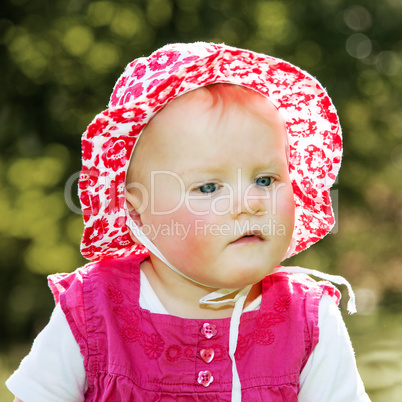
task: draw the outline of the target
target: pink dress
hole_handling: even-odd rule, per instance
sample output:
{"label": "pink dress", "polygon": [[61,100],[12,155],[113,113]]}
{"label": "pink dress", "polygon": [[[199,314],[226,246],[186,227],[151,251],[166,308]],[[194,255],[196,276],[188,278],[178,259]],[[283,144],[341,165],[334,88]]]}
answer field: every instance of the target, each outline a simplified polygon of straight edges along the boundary
{"label": "pink dress", "polygon": [[[140,264],[144,257],[132,256],[124,258],[93,263],[70,274],[53,275],[48,279],[56,301],[60,303],[83,356],[88,385],[85,401],[231,401],[232,364],[228,352],[229,327],[230,319],[185,319],[169,315],[153,314],[139,306],[140,277]],[[242,313],[236,356],[236,361],[242,387],[242,397],[244,401],[297,401],[300,373],[318,341],[318,308],[320,299],[325,292],[339,300],[339,291],[327,282],[317,282],[302,274],[275,273],[263,279],[263,294],[260,310]]]}

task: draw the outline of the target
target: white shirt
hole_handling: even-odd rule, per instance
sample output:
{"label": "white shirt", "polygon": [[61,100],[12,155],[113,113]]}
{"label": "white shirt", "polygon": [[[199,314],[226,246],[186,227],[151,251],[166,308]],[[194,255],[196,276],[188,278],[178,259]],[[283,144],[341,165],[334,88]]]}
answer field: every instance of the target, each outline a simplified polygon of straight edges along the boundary
{"label": "white shirt", "polygon": [[[30,353],[23,360],[17,371],[7,380],[6,385],[13,394],[25,402],[61,401],[66,402],[74,402],[83,401],[87,386],[83,358],[60,305],[56,305],[48,324],[35,340]],[[335,301],[329,296],[323,295],[319,305],[319,324],[320,335],[318,343],[301,373],[298,400],[302,402],[365,402],[370,400],[366,393],[357,369],[353,349],[343,320]],[[165,309],[154,292],[144,274],[141,271],[140,306],[154,313],[167,314]],[[261,299],[259,298],[249,305],[247,310],[259,309]]]}

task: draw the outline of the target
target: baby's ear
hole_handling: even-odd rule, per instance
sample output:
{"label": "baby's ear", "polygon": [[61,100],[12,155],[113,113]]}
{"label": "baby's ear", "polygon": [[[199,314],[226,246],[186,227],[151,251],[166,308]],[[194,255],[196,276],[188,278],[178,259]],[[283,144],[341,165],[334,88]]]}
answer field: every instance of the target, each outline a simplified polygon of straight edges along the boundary
{"label": "baby's ear", "polygon": [[141,201],[137,196],[130,193],[130,192],[126,191],[126,196],[125,194],[128,211],[130,216],[138,227],[142,227],[141,214],[140,216],[141,208]]}

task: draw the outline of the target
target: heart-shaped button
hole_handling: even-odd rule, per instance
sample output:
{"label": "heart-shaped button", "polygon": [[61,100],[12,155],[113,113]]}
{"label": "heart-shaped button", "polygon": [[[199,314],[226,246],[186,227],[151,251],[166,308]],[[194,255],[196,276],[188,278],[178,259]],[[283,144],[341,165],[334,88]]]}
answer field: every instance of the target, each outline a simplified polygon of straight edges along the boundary
{"label": "heart-shaped button", "polygon": [[213,360],[215,353],[213,349],[202,349],[200,352],[200,354],[205,363],[209,363]]}

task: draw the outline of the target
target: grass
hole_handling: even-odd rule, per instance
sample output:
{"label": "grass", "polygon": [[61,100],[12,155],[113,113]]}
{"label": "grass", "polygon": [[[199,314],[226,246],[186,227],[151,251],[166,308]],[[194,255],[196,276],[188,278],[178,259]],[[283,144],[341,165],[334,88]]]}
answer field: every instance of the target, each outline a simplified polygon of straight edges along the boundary
{"label": "grass", "polygon": [[401,401],[402,389],[402,313],[391,313],[379,310],[372,314],[367,316],[358,315],[356,316],[344,317],[355,349],[358,368],[368,393],[373,402],[397,402]]}

